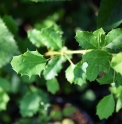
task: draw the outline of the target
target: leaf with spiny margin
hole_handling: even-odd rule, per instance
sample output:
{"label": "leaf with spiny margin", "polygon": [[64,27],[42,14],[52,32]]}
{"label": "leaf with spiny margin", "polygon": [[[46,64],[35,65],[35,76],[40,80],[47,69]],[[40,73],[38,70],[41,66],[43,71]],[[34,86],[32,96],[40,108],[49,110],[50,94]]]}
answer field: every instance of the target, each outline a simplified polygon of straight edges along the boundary
{"label": "leaf with spiny margin", "polygon": [[76,66],[74,70],[74,83],[77,84],[81,86],[86,83],[86,69],[88,65],[86,62],[79,62]]}
{"label": "leaf with spiny margin", "polygon": [[50,80],[47,80],[46,84],[47,88],[47,90],[53,94],[55,94],[59,89],[59,84],[56,78],[54,78]]}
{"label": "leaf with spiny margin", "polygon": [[55,77],[56,75],[57,77],[57,75],[60,71],[62,69],[62,65],[66,60],[66,58],[62,56],[58,56],[54,58],[53,58],[50,60],[49,60],[48,64],[47,64],[43,74],[44,74],[45,79],[48,80],[49,80]]}
{"label": "leaf with spiny margin", "polygon": [[7,79],[3,78],[0,78],[0,87],[5,90],[9,90],[10,88],[10,83]]}
{"label": "leaf with spiny margin", "polygon": [[21,74],[22,75],[28,75],[30,79],[32,75],[40,75],[41,71],[45,68],[45,65],[47,61],[38,51],[29,51],[28,49],[28,51],[21,55],[13,57],[12,62],[11,60],[11,64],[13,68],[16,72]]}
{"label": "leaf with spiny margin", "polygon": [[75,66],[76,65],[72,64],[66,69],[65,74],[67,81],[68,81],[72,84],[74,80],[74,70]]}
{"label": "leaf with spiny margin", "polygon": [[62,47],[62,41],[63,43],[62,37],[60,33],[60,32],[57,31],[52,28],[54,27],[49,27],[51,28],[42,28],[41,32],[40,33],[40,39],[41,37],[40,41],[42,45],[43,43],[45,47],[46,46],[48,48],[50,48],[56,50],[60,50]]}
{"label": "leaf with spiny margin", "polygon": [[8,28],[11,33],[16,34],[17,34],[18,30],[18,28],[17,24],[11,16],[6,15],[2,18],[5,24]]}
{"label": "leaf with spiny margin", "polygon": [[20,107],[19,105],[20,109],[20,112],[23,117],[32,117],[39,109],[41,99],[40,95],[36,92],[31,92],[33,93],[29,93],[25,95],[22,99],[20,103]]}
{"label": "leaf with spiny margin", "polygon": [[75,38],[76,40],[82,48],[87,49],[97,49],[98,47],[98,43],[97,38],[92,34],[94,33],[83,31],[78,30],[77,29]]}
{"label": "leaf with spiny margin", "polygon": [[97,39],[99,48],[103,46],[104,46],[105,42],[105,33],[103,29],[101,28],[93,32],[93,34],[96,38]]}
{"label": "leaf with spiny margin", "polygon": [[110,63],[111,66],[114,70],[122,75],[122,52],[119,53],[113,56],[112,60],[111,61],[111,65]]}
{"label": "leaf with spiny margin", "polygon": [[90,81],[94,81],[97,77],[100,72],[105,72],[105,73],[107,72],[110,65],[109,62],[110,62],[112,57],[111,54],[108,53],[108,52],[100,50],[93,50],[89,52],[87,52],[87,53],[83,55],[83,60],[88,63],[88,66],[86,70],[87,79]]}
{"label": "leaf with spiny margin", "polygon": [[106,96],[101,100],[100,101],[97,106],[97,113],[95,113],[99,116],[100,120],[105,119],[106,119],[110,116],[111,116],[114,111],[115,103],[114,98],[112,94],[111,94],[107,96]]}
{"label": "leaf with spiny margin", "polygon": [[98,83],[99,82],[101,85],[105,84],[109,84],[113,83],[113,75],[109,74],[107,74],[101,78],[96,79]]}
{"label": "leaf with spiny margin", "polygon": [[105,49],[116,50],[120,50],[118,49],[122,48],[122,41],[121,43],[122,39],[122,29],[118,28],[119,29],[114,29],[107,34],[105,38],[105,44],[106,42]]}
{"label": "leaf with spiny margin", "polygon": [[53,19],[53,16],[56,14],[53,15],[49,17],[46,17],[48,18],[44,20],[39,22],[34,25],[34,28],[38,30],[41,30],[42,28],[53,27],[55,31],[58,31],[61,35],[63,33],[60,26],[57,24],[56,23]]}
{"label": "leaf with spiny margin", "polygon": [[0,112],[2,110],[6,110],[6,108],[7,104],[10,99],[8,95],[4,90],[4,88],[3,90],[0,86]]}
{"label": "leaf with spiny margin", "polygon": [[4,23],[2,19],[0,17],[0,68],[8,63],[9,63],[9,62],[13,56],[14,55],[19,53],[18,48],[12,34],[7,28]]}
{"label": "leaf with spiny margin", "polygon": [[27,32],[29,40],[37,47],[40,47],[45,45],[41,42],[42,37],[41,34],[41,32],[39,30],[33,29],[31,30],[30,30]]}

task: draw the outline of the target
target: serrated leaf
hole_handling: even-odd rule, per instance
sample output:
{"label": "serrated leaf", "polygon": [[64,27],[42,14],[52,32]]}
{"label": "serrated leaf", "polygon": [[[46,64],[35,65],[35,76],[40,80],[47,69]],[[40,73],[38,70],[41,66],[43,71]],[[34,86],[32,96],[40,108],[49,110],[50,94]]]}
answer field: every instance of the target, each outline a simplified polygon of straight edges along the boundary
{"label": "serrated leaf", "polygon": [[11,60],[12,56],[18,53],[18,49],[12,34],[10,33],[4,23],[0,17],[0,31],[1,29],[0,34],[0,68],[5,65]]}
{"label": "serrated leaf", "polygon": [[108,69],[110,65],[109,64],[110,60],[111,62],[111,55],[105,51],[97,50],[93,50],[90,52],[88,52],[84,55],[83,56],[84,61],[88,63],[88,66],[86,70],[87,79],[91,81],[94,81],[97,77],[100,72],[106,72]]}
{"label": "serrated leaf", "polygon": [[22,75],[28,75],[30,77],[33,75],[40,75],[41,71],[45,68],[45,65],[47,60],[39,53],[37,52],[39,51],[29,51],[28,49],[28,51],[21,55],[13,57],[12,62],[11,60],[11,64],[13,68],[16,72],[21,74]]}
{"label": "serrated leaf", "polygon": [[122,75],[122,52],[120,53],[119,53],[113,56],[112,60],[111,61],[111,66],[114,70]]}
{"label": "serrated leaf", "polygon": [[72,64],[66,69],[65,73],[66,79],[72,84],[74,80],[74,70],[75,66],[76,65]]}
{"label": "serrated leaf", "polygon": [[104,84],[111,84],[113,81],[113,75],[109,74],[107,74],[101,78],[98,78],[97,80],[101,85]]}
{"label": "serrated leaf", "polygon": [[104,46],[105,42],[104,38],[105,40],[105,33],[103,29],[101,28],[93,32],[93,34],[96,38],[98,42],[98,47],[101,48],[99,47]]}
{"label": "serrated leaf", "polygon": [[107,96],[106,96],[101,100],[100,101],[97,106],[97,113],[95,113],[99,116],[100,120],[105,119],[106,119],[110,116],[111,116],[114,111],[115,103],[114,98],[112,94],[111,94]]}
{"label": "serrated leaf", "polygon": [[48,80],[49,80],[55,77],[56,75],[57,77],[57,75],[60,71],[62,69],[62,65],[66,60],[63,56],[59,56],[59,57],[54,58],[50,60],[46,66],[46,67],[43,74],[44,74],[45,79]]}
{"label": "serrated leaf", "polygon": [[20,112],[23,117],[30,117],[34,115],[39,109],[40,101],[41,101],[41,97],[35,92],[34,93],[30,93],[24,96],[21,101],[20,104]]}
{"label": "serrated leaf", "polygon": [[59,89],[59,84],[56,78],[54,78],[50,80],[47,80],[46,84],[47,88],[47,90],[53,94],[55,94]]}
{"label": "serrated leaf", "polygon": [[[63,33],[60,26],[56,24],[57,23],[53,20],[53,16],[55,16],[55,13],[54,15],[47,17],[48,18],[35,24],[34,26],[37,30],[41,30],[42,28],[53,27],[55,31],[58,31],[61,35]],[[51,20],[51,18],[52,18],[52,19]]]}
{"label": "serrated leaf", "polygon": [[74,70],[74,83],[79,85],[82,86],[85,82],[86,84],[86,69],[88,65],[85,61],[84,63],[82,62],[81,62],[77,64]]}
{"label": "serrated leaf", "polygon": [[60,50],[62,47],[62,41],[63,43],[62,39],[61,34],[57,31],[54,30],[52,26],[51,28],[43,28],[41,31],[40,35],[41,39],[40,40],[42,44],[43,44],[48,48],[55,49],[56,50]]}
{"label": "serrated leaf", "polygon": [[92,64],[88,64],[87,70],[86,73],[87,79],[90,81],[94,81],[97,77],[100,72],[100,70],[101,66],[96,64],[97,65]]}
{"label": "serrated leaf", "polygon": [[39,30],[33,29],[31,30],[30,30],[27,32],[29,40],[37,47],[40,47],[45,45],[41,42],[42,37],[41,36],[41,32]]}
{"label": "serrated leaf", "polygon": [[18,31],[18,27],[16,23],[12,17],[7,15],[6,15],[2,18],[5,23],[5,24],[8,28],[11,33],[16,34]]}
{"label": "serrated leaf", "polygon": [[99,12],[98,14],[97,27],[100,28],[102,27],[106,30],[110,30],[118,26],[122,23],[122,7],[121,9],[122,1],[120,0],[115,0],[117,1],[112,0],[114,1],[108,0],[102,0],[100,6]]}
{"label": "serrated leaf", "polygon": [[3,78],[0,78],[0,87],[5,90],[9,90],[10,88],[10,84],[8,80]]}
{"label": "serrated leaf", "polygon": [[119,29],[115,29],[111,31],[106,35],[105,40],[106,44],[105,48],[107,49],[116,50],[122,48],[122,41],[121,43],[122,39],[122,29],[118,28]]}
{"label": "serrated leaf", "polygon": [[7,104],[10,99],[7,93],[0,87],[0,112],[2,110],[6,110],[6,108]]}
{"label": "serrated leaf", "polygon": [[76,37],[75,35],[76,40],[82,48],[87,49],[94,49],[98,48],[98,45],[96,37],[92,34],[94,33],[83,31],[78,30],[77,32],[76,30]]}

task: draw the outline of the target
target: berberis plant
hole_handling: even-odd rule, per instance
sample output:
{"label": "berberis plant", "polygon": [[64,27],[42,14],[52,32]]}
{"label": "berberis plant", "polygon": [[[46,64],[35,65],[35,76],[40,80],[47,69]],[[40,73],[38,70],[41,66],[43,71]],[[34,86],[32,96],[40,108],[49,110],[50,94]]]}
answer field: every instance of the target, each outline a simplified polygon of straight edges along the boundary
{"label": "berberis plant", "polygon": [[[71,83],[73,83],[77,84],[81,86],[85,83],[86,83],[86,80],[92,81],[97,80],[101,85],[104,84],[110,84],[116,88],[116,89],[120,89],[117,93],[117,98],[116,111],[118,111],[121,107],[120,105],[118,109],[118,105],[122,99],[121,89],[122,89],[121,85],[121,81],[122,77],[121,78],[122,70],[121,68],[122,64],[122,59],[121,61],[122,54],[121,52],[117,53],[116,52],[116,51],[120,51],[120,46],[122,43],[120,42],[122,33],[122,29],[115,29],[111,31],[110,31],[106,36],[104,30],[102,28],[97,30],[92,33],[93,32],[79,31],[81,30],[76,31],[76,40],[79,44],[84,50],[77,50],[73,51],[68,49],[67,47],[62,45],[63,44],[63,40],[61,36],[61,32],[56,30],[52,27],[48,28],[44,28],[40,31],[38,31],[34,29],[28,31],[28,36],[30,40],[35,46],[40,47],[42,45],[46,46],[49,50],[44,56],[42,55],[37,51],[32,51],[26,50],[28,51],[23,54],[18,56],[13,57],[11,64],[14,70],[22,75],[28,75],[30,79],[33,75],[39,75],[43,74],[46,80],[50,82],[54,87],[54,91],[55,89],[55,85],[57,85],[57,82],[56,77],[61,69],[62,69],[62,65],[67,59],[70,63],[70,66],[65,70],[67,80]],[[107,118],[113,113],[115,105],[115,101],[113,95],[113,93],[109,94],[111,95],[106,96],[101,100],[97,106],[97,114],[99,115],[100,119]],[[71,55],[69,58],[69,54],[82,54],[82,58],[80,62],[74,65],[72,61],[71,60]],[[40,40],[35,40],[30,37],[33,32],[39,39]],[[98,76],[102,73],[102,77],[98,78]],[[49,58],[45,58],[45,56],[49,56]],[[52,89],[53,91],[53,86]]]}
{"label": "berberis plant", "polygon": [[[59,26],[53,21],[47,18],[41,22],[46,25],[48,21],[51,25],[42,26],[41,29],[33,28],[27,31],[27,36],[29,40],[38,50],[31,51],[28,47],[27,51],[22,54],[21,53],[22,50],[19,51],[17,46],[19,43],[16,44],[15,40],[22,40],[17,34],[18,28],[11,16],[4,16],[0,18],[0,30],[2,30],[0,33],[0,68],[7,64],[11,61],[11,65],[14,71],[19,74],[23,77],[24,75],[28,76],[30,80],[34,78],[35,75],[39,75],[39,77],[44,77],[48,91],[54,94],[60,89],[57,77],[58,78],[60,71],[65,69],[63,65],[68,61],[70,66],[65,70],[65,76],[67,80],[71,85],[74,84],[78,85],[80,87],[89,82],[95,83],[93,81],[97,82],[101,85],[109,85],[110,94],[103,97],[99,102],[96,108],[96,114],[99,116],[100,120],[105,119],[112,115],[114,111],[118,112],[122,107],[122,28],[118,26],[122,23],[122,15],[121,17],[122,9],[121,10],[122,1],[120,0],[113,1],[109,0],[102,0],[98,14],[97,25],[97,29],[92,32],[85,31],[80,29],[76,30],[75,40],[79,45],[79,49],[73,50],[69,48],[65,45],[65,41],[63,37],[63,32]],[[21,117],[32,117],[35,113],[39,112],[43,115],[45,114],[47,118],[47,116],[43,110],[45,108],[46,112],[49,105],[47,101],[47,94],[40,89],[30,84],[29,92],[26,86],[20,96],[24,96],[20,101],[20,106],[19,106]],[[0,80],[0,110],[5,110],[7,104],[10,99],[8,94],[6,93],[10,91],[10,83],[6,79],[1,77]],[[79,56],[81,60],[77,63],[73,62],[74,54]],[[37,2],[46,1],[51,1],[49,0],[21,0],[28,3],[33,1]],[[44,53],[39,51],[40,48],[48,50]],[[18,81],[20,79],[14,78],[15,74],[11,79]],[[16,9],[17,3],[12,4]],[[40,110],[40,102],[43,107]],[[30,9],[34,5],[30,4]],[[32,18],[35,18],[37,15],[34,17],[32,13]],[[34,13],[38,13],[39,9]],[[9,79],[10,76],[5,76]],[[46,117],[46,124],[48,120]],[[15,17],[17,16],[15,13]],[[27,15],[25,14],[23,17]],[[19,101],[17,98],[17,102]],[[43,116],[41,119],[43,120]],[[62,11],[58,12],[61,13]],[[24,92],[28,91],[27,93]]]}
{"label": "berberis plant", "polygon": [[[90,32],[78,30],[77,29],[75,38],[79,45],[84,50],[70,50],[65,46],[63,46],[62,31],[59,30],[53,27],[47,27],[49,28],[44,28],[43,27],[41,31],[34,29],[28,31],[28,37],[33,44],[37,47],[39,47],[43,46],[47,47],[48,51],[43,55],[36,50],[37,51],[32,51],[26,50],[28,51],[23,54],[18,56],[14,56],[11,62],[11,64],[14,70],[18,73],[22,75],[28,75],[30,79],[33,75],[39,75],[43,74],[45,79],[53,85],[52,90],[56,91],[55,87],[57,83],[56,77],[62,68],[62,64],[68,60],[70,62],[70,66],[66,69],[65,74],[67,79],[70,83],[74,83],[81,86],[85,83],[86,83],[86,80],[92,81],[97,80],[98,83],[103,84],[111,84],[111,87],[114,87],[116,91],[117,96],[116,97],[117,101],[116,106],[116,111],[118,111],[121,107],[122,95],[121,91],[122,89],[121,82],[122,76],[121,78],[122,71],[121,66],[122,68],[122,56],[121,49],[122,41],[121,43],[122,35],[122,29],[120,28],[114,29],[109,32],[106,34],[102,28],[95,30],[97,31],[91,32]],[[106,96],[98,103],[97,108],[97,115],[98,115],[100,119],[107,118],[114,112],[115,104],[115,99],[112,91],[111,94],[107,96]],[[82,59],[77,64],[73,64],[70,54],[82,54]],[[37,39],[32,39],[34,34]],[[100,79],[97,75],[101,75]],[[46,56],[50,56],[47,59]],[[54,90],[53,88],[54,85]]]}

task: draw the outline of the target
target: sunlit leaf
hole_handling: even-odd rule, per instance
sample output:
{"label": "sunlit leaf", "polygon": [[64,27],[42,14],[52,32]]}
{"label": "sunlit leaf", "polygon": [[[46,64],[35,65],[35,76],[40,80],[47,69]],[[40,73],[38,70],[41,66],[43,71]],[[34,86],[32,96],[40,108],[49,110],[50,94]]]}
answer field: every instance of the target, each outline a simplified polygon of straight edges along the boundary
{"label": "sunlit leaf", "polygon": [[28,75],[30,77],[33,75],[40,75],[41,71],[45,68],[46,61],[47,61],[42,55],[37,52],[39,51],[29,51],[28,49],[28,51],[21,55],[13,57],[12,62],[11,60],[11,64],[13,68],[16,72],[21,74],[22,75]]}
{"label": "sunlit leaf", "polygon": [[105,33],[103,29],[101,28],[97,30],[93,32],[93,33],[96,38],[98,42],[98,47],[101,48],[99,47],[104,46],[105,42],[104,38],[105,40]]}
{"label": "sunlit leaf", "polygon": [[66,69],[65,73],[66,79],[71,83],[73,83],[74,79],[74,70],[75,66],[76,65],[72,64]]}
{"label": "sunlit leaf", "polygon": [[79,62],[76,66],[74,70],[74,83],[79,85],[82,86],[85,82],[86,84],[86,76],[87,78],[86,73],[86,69],[88,65],[86,62],[82,63],[84,62]]}
{"label": "sunlit leaf", "polygon": [[7,93],[0,87],[0,112],[2,110],[6,110],[6,106],[8,102],[10,99]]}
{"label": "sunlit leaf", "polygon": [[55,77],[56,75],[57,77],[57,75],[60,71],[62,68],[62,64],[67,60],[62,56],[58,56],[60,57],[56,57],[50,60],[46,66],[46,67],[43,74],[44,74],[45,79],[49,80]]}
{"label": "sunlit leaf", "polygon": [[76,30],[76,36],[75,37],[80,46],[84,48],[85,49],[94,49],[98,48],[97,38],[92,34],[94,33],[83,31],[78,30],[77,32]]}
{"label": "sunlit leaf", "polygon": [[122,52],[121,52],[117,54],[113,56],[113,57],[111,61],[111,66],[114,70],[122,75]]}
{"label": "sunlit leaf", "polygon": [[122,39],[122,29],[118,28],[119,29],[114,29],[112,30],[106,35],[105,40],[106,45],[105,46],[106,49],[117,50],[121,48],[122,48],[122,41],[121,43]]}
{"label": "sunlit leaf", "polygon": [[[29,34],[28,35],[30,39],[32,42],[33,43],[37,46],[38,46],[38,47],[42,45],[42,44],[48,48],[55,49],[56,50],[60,50],[62,47],[62,41],[63,43],[62,39],[61,34],[57,31],[52,28],[54,27],[49,27],[51,28],[42,28],[42,29],[39,34],[39,31],[35,30],[29,31]],[[36,39],[34,35],[33,37],[29,35],[33,34],[32,33],[37,35],[37,37]]]}
{"label": "sunlit leaf", "polygon": [[45,45],[41,42],[41,40],[42,36],[41,38],[41,32],[39,30],[33,29],[31,30],[29,30],[28,33],[28,37],[33,44],[37,47],[40,47]]}
{"label": "sunlit leaf", "polygon": [[120,112],[119,111],[122,107],[122,101],[119,99],[117,99],[116,108],[116,112]]}

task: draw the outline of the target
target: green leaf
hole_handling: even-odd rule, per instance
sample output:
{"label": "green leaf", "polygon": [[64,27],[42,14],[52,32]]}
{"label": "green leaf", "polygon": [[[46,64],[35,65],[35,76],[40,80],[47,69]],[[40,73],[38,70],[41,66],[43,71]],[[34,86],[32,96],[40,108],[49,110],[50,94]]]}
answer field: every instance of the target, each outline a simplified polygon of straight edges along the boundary
{"label": "green leaf", "polygon": [[27,75],[31,78],[32,75],[40,75],[41,71],[45,68],[45,65],[47,60],[39,53],[37,52],[39,51],[29,51],[28,49],[28,51],[21,55],[13,57],[12,62],[11,60],[11,64],[13,68],[16,72],[21,74],[22,75]]}
{"label": "green leaf", "polygon": [[117,83],[122,86],[122,75],[120,73],[116,73],[115,76]]}
{"label": "green leaf", "polygon": [[62,68],[62,64],[67,60],[62,56],[58,56],[60,57],[56,57],[50,60],[46,66],[46,67],[43,74],[44,74],[45,79],[48,80],[49,80],[55,77],[56,75],[57,77],[57,75],[60,71]]}
{"label": "green leaf", "polygon": [[47,80],[46,84],[48,91],[52,93],[53,94],[55,94],[60,88],[59,89],[59,84],[56,78],[54,78],[50,80]]}
{"label": "green leaf", "polygon": [[76,110],[76,108],[72,106],[68,106],[70,107],[65,107],[63,110],[63,115],[66,117],[72,115]]}
{"label": "green leaf", "polygon": [[6,106],[8,102],[10,99],[7,93],[0,87],[0,110],[6,110]]}
{"label": "green leaf", "polygon": [[122,29],[118,28],[119,29],[115,29],[111,31],[106,35],[105,40],[106,44],[105,48],[107,49],[116,50],[122,48],[122,41],[121,43],[122,37]]}
{"label": "green leaf", "polygon": [[45,45],[48,49],[49,48],[57,50],[60,50],[62,47],[62,41],[63,43],[61,35],[58,31],[55,31],[52,27],[50,28],[43,28],[41,31],[40,35],[41,39],[40,40],[43,45],[44,43],[44,47]]}
{"label": "green leaf", "polygon": [[86,62],[82,63],[84,62],[79,62],[76,66],[74,70],[74,83],[77,84],[81,86],[85,83],[86,83],[86,69],[88,65]]}
{"label": "green leaf", "polygon": [[122,52],[120,53],[119,53],[113,56],[112,60],[111,61],[111,66],[114,70],[122,75]]}
{"label": "green leaf", "polygon": [[41,42],[42,37],[41,34],[41,32],[39,30],[33,29],[31,30],[30,30],[27,32],[29,40],[37,47],[40,47],[45,45]]}
{"label": "green leaf", "polygon": [[50,117],[55,120],[61,120],[62,118],[62,112],[59,110],[55,110],[55,109],[50,112]]}
{"label": "green leaf", "polygon": [[109,74],[107,74],[101,78],[98,78],[97,80],[101,85],[104,84],[111,84],[113,81],[113,75]]}
{"label": "green leaf", "polygon": [[93,32],[93,34],[96,38],[98,42],[98,45],[99,47],[104,46],[105,42],[104,40],[105,38],[105,33],[103,29],[101,28]]}
{"label": "green leaf", "polygon": [[76,30],[76,36],[75,37],[80,46],[84,48],[85,49],[94,49],[98,48],[98,45],[96,37],[90,32],[82,31],[78,30],[77,32]]}
{"label": "green leaf", "polygon": [[66,79],[71,83],[73,83],[74,79],[74,70],[75,66],[76,65],[72,64],[66,69],[65,73]]}
{"label": "green leaf", "polygon": [[107,96],[106,96],[98,103],[97,108],[97,115],[99,116],[100,120],[105,119],[106,117],[106,119],[110,116],[111,116],[114,111],[115,103],[114,99],[112,94],[111,94]]}
{"label": "green leaf", "polygon": [[10,84],[7,79],[1,78],[0,79],[0,87],[5,90],[9,90],[10,88]]}
{"label": "green leaf", "polygon": [[111,60],[111,55],[105,51],[99,50],[93,50],[90,52],[88,52],[84,55],[83,56],[84,61],[88,63],[88,66],[86,70],[87,79],[90,81],[94,81],[97,77],[100,72],[105,72],[105,73],[107,72],[110,65],[109,63]]}
{"label": "green leaf", "polygon": [[122,6],[122,1],[120,0],[115,0],[117,1],[113,0],[112,1],[110,0],[102,0],[101,4],[100,5],[99,13],[98,14],[97,27],[99,28],[103,27],[103,29],[108,30],[110,30],[118,26],[122,23],[122,9],[121,4]]}
{"label": "green leaf", "polygon": [[25,95],[22,99],[20,103],[20,112],[23,117],[30,117],[34,115],[39,109],[41,98],[36,92],[34,93],[30,93]]}
{"label": "green leaf", "polygon": [[118,98],[117,100],[116,107],[116,112],[120,112],[119,111],[122,107],[122,103],[121,99]]}
{"label": "green leaf", "polygon": [[18,32],[18,28],[17,24],[11,16],[6,15],[2,18],[5,23],[5,24],[8,28],[11,33],[16,34]]}
{"label": "green leaf", "polygon": [[4,23],[0,17],[0,31],[1,29],[0,34],[0,68],[8,63],[9,63],[10,59],[11,61],[12,56],[18,53],[18,49],[12,34],[10,33]]}
{"label": "green leaf", "polygon": [[55,31],[61,32],[59,33],[62,34],[63,33],[60,26],[56,24],[55,19],[52,18],[55,18],[55,12],[54,15],[52,15],[48,17],[46,17],[48,18],[35,24],[34,26],[37,30],[41,30],[42,28],[53,27]]}

